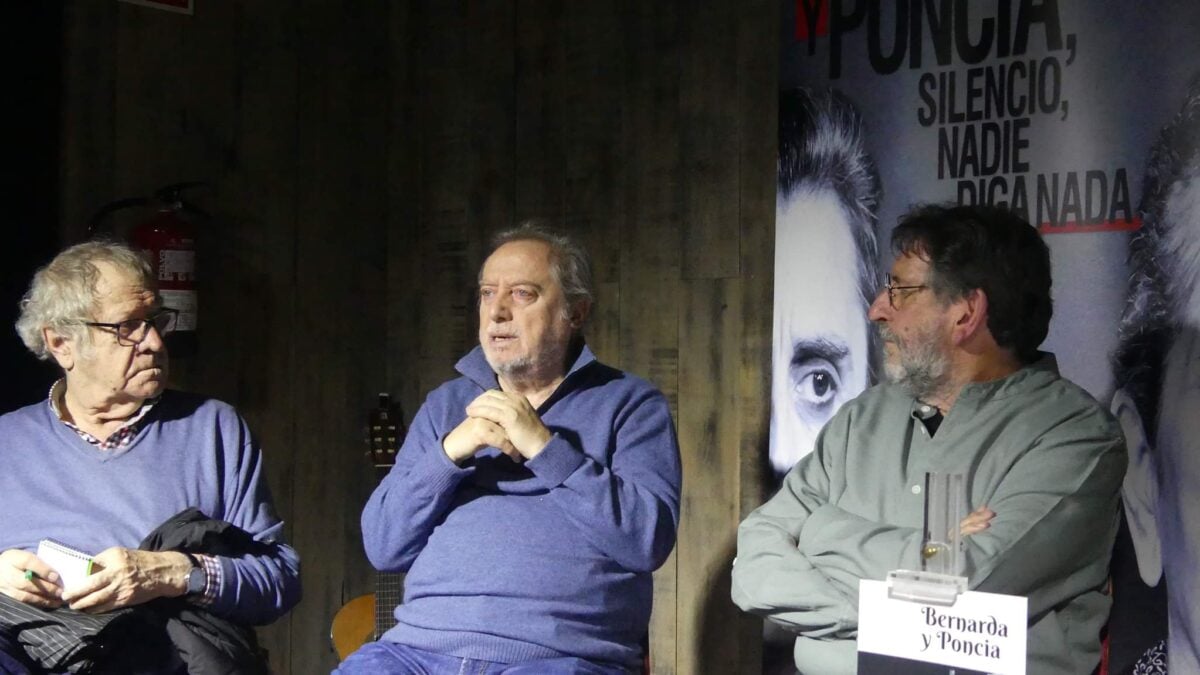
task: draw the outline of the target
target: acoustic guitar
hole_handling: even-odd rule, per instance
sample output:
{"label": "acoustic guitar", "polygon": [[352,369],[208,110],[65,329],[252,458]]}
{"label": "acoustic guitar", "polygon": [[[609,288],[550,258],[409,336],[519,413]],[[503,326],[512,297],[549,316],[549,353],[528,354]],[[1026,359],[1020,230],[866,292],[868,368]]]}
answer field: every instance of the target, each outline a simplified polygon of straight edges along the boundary
{"label": "acoustic guitar", "polygon": [[[331,642],[340,662],[367,642],[376,640],[397,623],[392,612],[402,599],[404,574],[398,573],[375,572],[375,593],[358,596],[345,603],[336,613],[331,625]],[[381,480],[393,465],[405,432],[403,419],[398,407],[392,404],[388,394],[382,392],[379,397],[380,407],[370,413],[368,435],[369,457]]]}

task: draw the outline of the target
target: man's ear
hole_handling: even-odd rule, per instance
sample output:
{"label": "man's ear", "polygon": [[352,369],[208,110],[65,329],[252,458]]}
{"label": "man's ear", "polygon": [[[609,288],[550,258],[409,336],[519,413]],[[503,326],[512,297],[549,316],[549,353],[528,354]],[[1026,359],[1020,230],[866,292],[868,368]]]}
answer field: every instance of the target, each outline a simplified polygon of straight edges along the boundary
{"label": "man's ear", "polygon": [[1156,512],[1158,497],[1158,480],[1156,459],[1146,434],[1142,419],[1131,396],[1123,389],[1119,389],[1114,395],[1109,408],[1121,425],[1129,456],[1129,463],[1122,487],[1122,500],[1129,529],[1134,546],[1141,578],[1149,586],[1157,585],[1162,575],[1162,559],[1161,544],[1156,519]]}
{"label": "man's ear", "polygon": [[72,369],[76,358],[76,346],[74,340],[50,327],[44,327],[43,332],[43,337],[48,350],[62,369],[67,372]]}
{"label": "man's ear", "polygon": [[591,308],[591,301],[586,299],[577,301],[571,309],[569,315],[570,326],[577,331],[582,328],[590,314]]}
{"label": "man's ear", "polygon": [[954,317],[953,338],[955,343],[960,344],[973,338],[982,329],[987,329],[988,298],[982,289],[974,289],[952,304],[955,309]]}

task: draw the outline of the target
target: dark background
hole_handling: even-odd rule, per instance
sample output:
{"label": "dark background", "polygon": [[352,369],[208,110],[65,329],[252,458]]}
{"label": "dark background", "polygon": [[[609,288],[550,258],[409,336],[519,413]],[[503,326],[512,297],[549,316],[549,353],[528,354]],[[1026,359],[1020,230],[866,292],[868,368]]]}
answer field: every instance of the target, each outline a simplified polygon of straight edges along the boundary
{"label": "dark background", "polygon": [[[108,0],[74,0],[60,3],[8,3],[0,11],[0,22],[9,30],[11,152],[3,306],[12,309],[32,270],[61,245],[81,238],[88,217],[103,204],[179,181],[208,181],[192,198],[214,216],[198,233],[199,352],[171,358],[173,384],[232,402],[259,437],[276,502],[303,562],[304,599],[292,614],[261,632],[277,673],[327,673],[335,661],[328,644],[330,620],[343,602],[373,587],[361,548],[358,514],[376,479],[364,453],[364,426],[379,391],[391,391],[410,419],[428,391],[452,375],[453,362],[475,342],[473,282],[489,232],[538,215],[579,234],[595,256],[599,304],[587,338],[601,360],[651,379],[671,401],[684,457],[685,485],[677,551],[657,574],[650,656],[656,673],[755,672],[761,659],[760,622],[743,616],[728,599],[736,523],[761,502],[768,413],[779,4],[774,0],[691,2],[512,0],[507,2],[298,0],[290,3],[197,0],[194,17]],[[14,345],[6,355],[9,407],[43,397],[51,374]],[[129,211],[117,223],[118,231],[146,215]]]}
{"label": "dark background", "polygon": [[62,6],[52,3],[13,3],[0,10],[0,22],[6,26],[3,50],[9,67],[7,112],[4,137],[5,161],[1,162],[4,209],[0,229],[6,236],[0,247],[0,363],[4,363],[4,386],[0,388],[0,411],[8,411],[44,396],[56,371],[30,357],[12,327],[18,315],[19,302],[36,267],[48,260],[59,246],[58,215],[59,186],[58,173]]}

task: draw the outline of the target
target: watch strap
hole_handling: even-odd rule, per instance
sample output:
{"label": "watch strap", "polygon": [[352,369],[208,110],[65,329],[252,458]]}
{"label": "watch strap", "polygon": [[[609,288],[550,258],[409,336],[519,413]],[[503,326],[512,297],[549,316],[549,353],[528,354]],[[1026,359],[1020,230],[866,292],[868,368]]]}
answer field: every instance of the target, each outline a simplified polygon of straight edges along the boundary
{"label": "watch strap", "polygon": [[203,595],[206,589],[207,583],[207,572],[205,567],[201,560],[196,556],[190,553],[181,551],[188,559],[192,565],[192,569],[188,572],[186,596],[192,597]]}

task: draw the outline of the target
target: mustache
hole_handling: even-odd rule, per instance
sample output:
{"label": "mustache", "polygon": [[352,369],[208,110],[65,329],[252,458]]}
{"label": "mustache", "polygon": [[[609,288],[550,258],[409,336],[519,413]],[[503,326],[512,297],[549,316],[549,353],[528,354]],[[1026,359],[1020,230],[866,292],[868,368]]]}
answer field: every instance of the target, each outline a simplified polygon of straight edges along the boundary
{"label": "mustache", "polygon": [[876,323],[875,328],[878,336],[882,343],[883,342],[898,343],[899,341],[895,333],[884,323]]}

